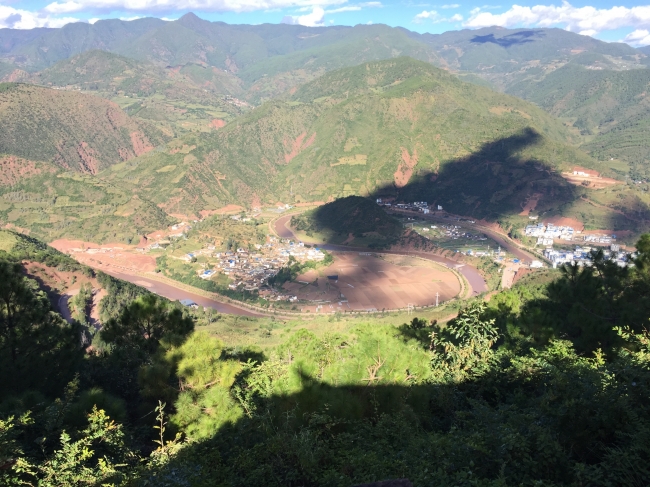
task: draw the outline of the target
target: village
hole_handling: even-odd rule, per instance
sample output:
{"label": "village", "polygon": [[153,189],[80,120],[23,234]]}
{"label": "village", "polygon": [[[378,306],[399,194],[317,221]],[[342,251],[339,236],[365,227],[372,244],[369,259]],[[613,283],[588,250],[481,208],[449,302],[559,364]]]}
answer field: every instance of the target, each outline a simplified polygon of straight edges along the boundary
{"label": "village", "polygon": [[[576,264],[580,266],[588,266],[592,265],[592,251],[598,250],[599,247],[593,248],[589,246],[576,246],[574,250],[557,250],[550,248],[545,249],[543,253],[544,257],[549,260],[554,268],[564,264]],[[621,251],[619,245],[612,244],[609,249],[604,249],[603,252],[605,258],[614,262],[621,267],[632,266],[634,257],[636,259],[636,253]]]}
{"label": "village", "polygon": [[[292,260],[301,264],[309,261],[320,262],[325,258],[325,252],[300,242],[268,236],[266,243],[253,245],[249,248],[238,248],[227,251],[217,251],[214,245],[188,252],[179,259],[189,263],[196,263],[200,260],[204,262],[199,262],[198,277],[205,280],[211,279],[219,274],[226,275],[231,282],[227,285],[229,289],[251,292],[258,292],[260,296],[270,300],[295,302],[298,298],[278,291],[267,285],[267,281],[278,273],[280,269],[289,265]],[[152,249],[157,247],[161,242],[150,245]]]}

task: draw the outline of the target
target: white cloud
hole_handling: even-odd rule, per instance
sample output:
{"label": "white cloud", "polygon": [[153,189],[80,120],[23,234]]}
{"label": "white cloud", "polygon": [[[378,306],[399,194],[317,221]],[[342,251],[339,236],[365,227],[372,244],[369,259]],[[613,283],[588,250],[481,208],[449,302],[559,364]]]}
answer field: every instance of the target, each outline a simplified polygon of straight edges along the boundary
{"label": "white cloud", "polygon": [[630,27],[637,28],[650,27],[650,6],[626,7],[614,7],[607,9],[598,9],[592,6],[580,7],[575,7],[564,0],[561,6],[547,5],[538,5],[531,7],[526,7],[514,5],[504,13],[496,14],[485,12],[475,9],[471,11],[471,17],[464,23],[464,27],[477,28],[493,26],[512,27],[522,26],[541,27],[561,26],[570,31],[592,36],[602,31]]}
{"label": "white cloud", "polygon": [[46,13],[33,12],[21,9],[16,9],[8,6],[0,5],[0,28],[29,29],[40,27],[46,27],[57,28],[69,23],[76,22],[80,22],[80,19],[68,17],[60,18],[56,18],[51,16]]}
{"label": "white cloud", "polygon": [[437,11],[433,10],[429,11],[423,11],[415,16],[413,20],[411,21],[414,23],[420,23],[424,21],[425,20],[433,20],[439,17],[439,15]]}
{"label": "white cloud", "polygon": [[429,11],[423,11],[415,16],[412,21],[414,23],[421,23],[425,21],[429,21],[435,24],[440,23],[446,22],[448,23],[459,22],[463,20],[463,16],[459,14],[455,14],[450,17],[445,17],[441,15],[435,10]]}
{"label": "white cloud", "polygon": [[360,11],[362,7],[358,6],[343,6],[345,7],[341,7],[334,9],[327,10],[326,9],[325,14],[332,14],[344,12],[355,11]]}
{"label": "white cloud", "polygon": [[46,6],[43,11],[53,14],[60,14],[83,11],[99,11],[106,12],[115,11],[152,13],[153,12],[164,12],[194,10],[206,12],[210,11],[219,12],[246,12],[260,10],[267,10],[298,7],[316,7],[321,8],[325,6],[345,4],[347,0],[220,0],[68,0],[63,2],[56,1]]}
{"label": "white cloud", "polygon": [[638,29],[628,34],[624,39],[624,41],[635,46],[643,46],[650,45],[650,31],[647,29]]}
{"label": "white cloud", "polygon": [[301,25],[311,27],[322,26],[323,24],[325,12],[323,8],[319,6],[314,6],[311,13],[305,15],[297,16],[285,16],[281,22],[287,24],[297,25]]}
{"label": "white cloud", "polygon": [[460,7],[460,4],[446,4],[448,5],[443,5],[439,8],[446,9],[456,9]]}

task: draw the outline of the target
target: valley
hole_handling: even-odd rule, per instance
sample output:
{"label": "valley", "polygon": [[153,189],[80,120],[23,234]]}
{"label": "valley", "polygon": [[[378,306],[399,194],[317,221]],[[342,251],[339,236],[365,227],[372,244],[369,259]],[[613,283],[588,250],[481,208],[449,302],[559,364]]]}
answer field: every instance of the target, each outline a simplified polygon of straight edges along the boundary
{"label": "valley", "polygon": [[[456,3],[416,14],[408,28],[376,24],[337,25],[331,16],[401,11],[425,6],[374,2],[264,8],[263,22],[252,25],[207,20],[172,3],[154,10],[174,19],[147,17],[151,4],[124,3],[124,19],[64,20],[88,7],[82,1],[47,4],[34,19],[66,25],[25,29],[28,18],[0,15],[0,78],[0,485],[177,486],[304,486],[647,485],[650,423],[650,168],[650,48],[599,40],[586,29],[525,27],[545,22],[511,21],[494,6],[477,7],[463,18]],[[262,5],[197,5],[213,18],[244,19]],[[585,12],[565,2],[562,6],[512,6],[517,15],[539,15],[542,10]],[[514,27],[477,27],[486,17]],[[453,21],[465,29],[432,34]],[[93,13],[105,18],[112,6],[94,7]],[[648,37],[640,28],[626,36]],[[283,11],[282,23],[267,23]]]}

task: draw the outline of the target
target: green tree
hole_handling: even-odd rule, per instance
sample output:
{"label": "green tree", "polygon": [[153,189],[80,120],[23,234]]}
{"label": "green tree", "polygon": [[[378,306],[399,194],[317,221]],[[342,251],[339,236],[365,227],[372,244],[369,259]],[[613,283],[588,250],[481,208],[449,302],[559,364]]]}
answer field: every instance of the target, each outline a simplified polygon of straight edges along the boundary
{"label": "green tree", "polygon": [[119,346],[132,347],[151,353],[157,349],[163,336],[171,336],[186,337],[194,328],[194,324],[191,318],[184,316],[181,310],[172,306],[153,294],[148,294],[132,302],[124,309],[117,318],[108,321],[101,333],[101,338],[107,343]]}
{"label": "green tree", "polygon": [[37,389],[48,394],[56,393],[70,378],[76,365],[84,354],[80,344],[80,334],[77,326],[67,324],[60,316],[52,311],[48,300],[44,293],[36,290],[23,275],[21,264],[0,260],[0,397],[13,393],[18,393],[31,389]]}

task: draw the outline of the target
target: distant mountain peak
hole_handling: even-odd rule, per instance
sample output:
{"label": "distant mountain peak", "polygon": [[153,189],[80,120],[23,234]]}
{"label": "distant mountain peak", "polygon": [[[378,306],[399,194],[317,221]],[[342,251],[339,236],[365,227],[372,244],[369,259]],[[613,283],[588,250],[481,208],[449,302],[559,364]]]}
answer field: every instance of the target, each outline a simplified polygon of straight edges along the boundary
{"label": "distant mountain peak", "polygon": [[208,22],[203,19],[202,19],[192,12],[188,12],[179,18],[177,21],[178,22],[186,26],[192,26],[198,24],[196,23]]}

